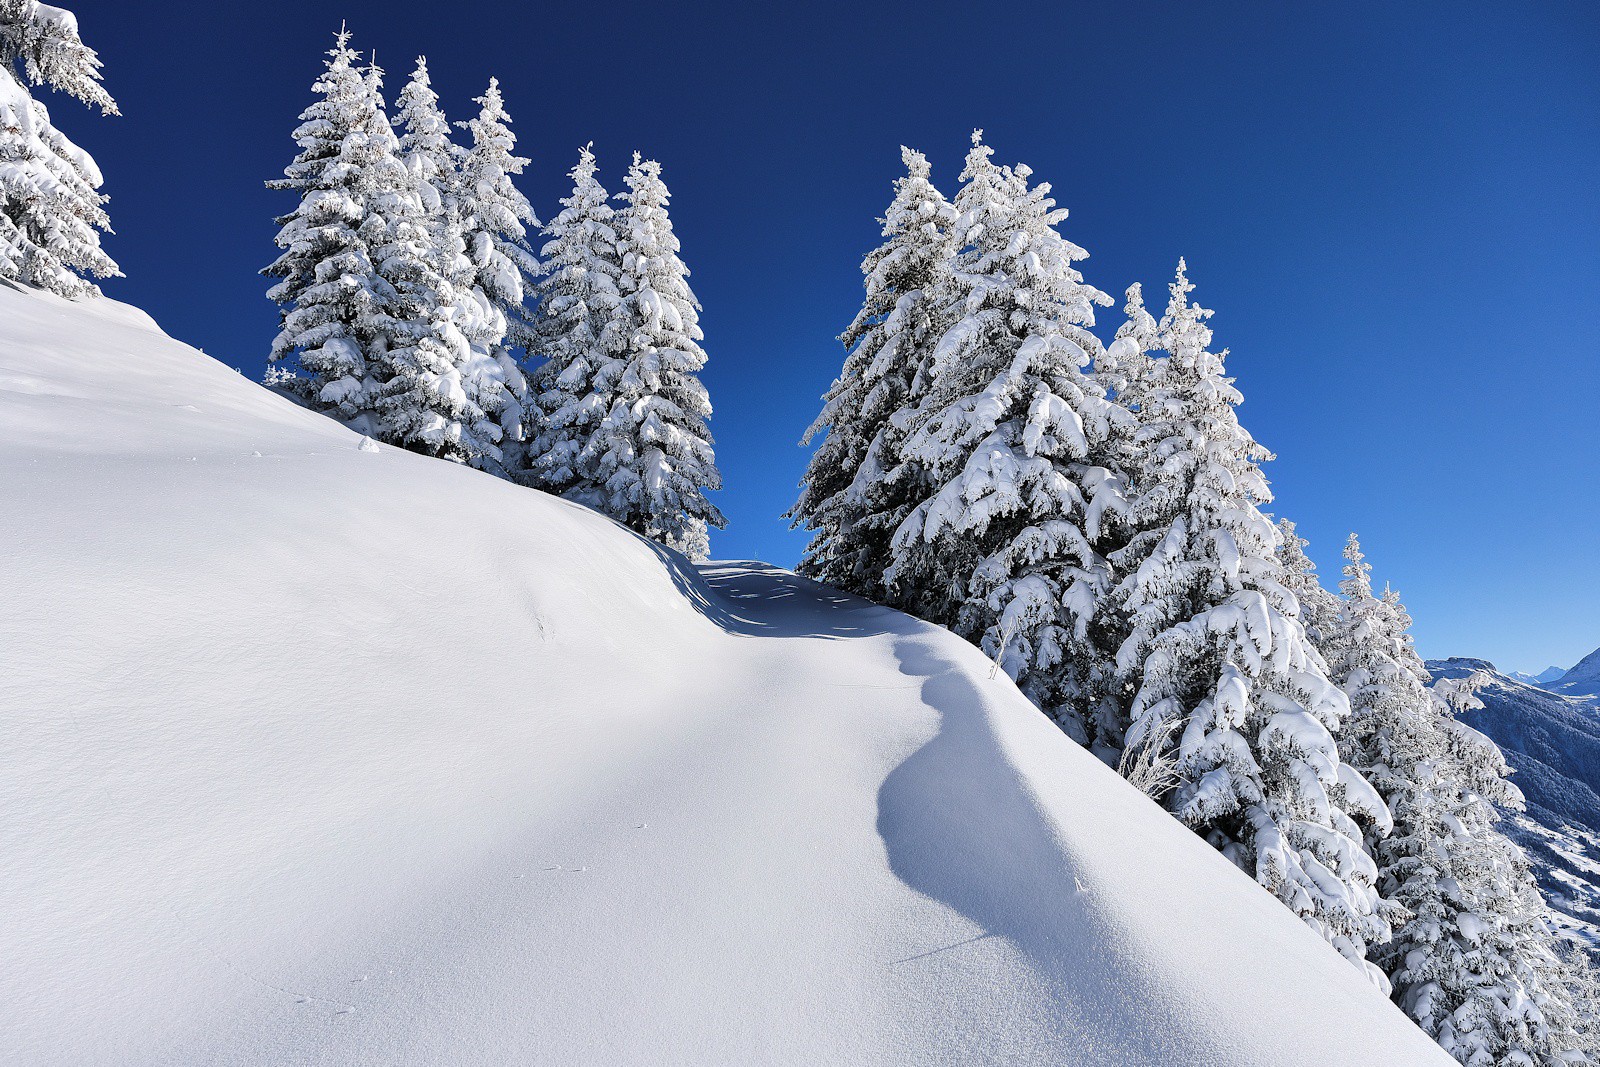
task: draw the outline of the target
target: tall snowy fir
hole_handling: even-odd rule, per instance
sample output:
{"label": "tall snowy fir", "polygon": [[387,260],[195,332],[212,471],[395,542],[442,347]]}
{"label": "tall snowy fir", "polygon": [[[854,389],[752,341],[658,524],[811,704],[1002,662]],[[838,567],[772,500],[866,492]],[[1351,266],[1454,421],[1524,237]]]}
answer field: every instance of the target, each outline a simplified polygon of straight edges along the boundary
{"label": "tall snowy fir", "polygon": [[905,422],[919,402],[934,346],[942,332],[935,294],[945,283],[953,255],[954,208],[929,180],[930,166],[921,153],[902,147],[906,175],[895,182],[895,195],[881,222],[886,241],[863,259],[866,295],[861,310],[840,338],[847,351],[845,362],[803,444],[824,431],[826,436],[809,461],[799,498],[788,514],[796,525],[815,531],[798,568],[809,577],[881,601],[890,598],[883,579],[890,562],[890,541],[896,529],[925,494],[912,469],[901,462]]}
{"label": "tall snowy fir", "polygon": [[697,375],[706,362],[698,320],[699,305],[693,293],[668,213],[669,194],[655,161],[642,161],[636,152],[626,177],[627,191],[616,195],[625,204],[612,220],[617,239],[619,304],[599,344],[606,361],[592,373],[592,405],[603,414],[575,457],[581,475],[566,494],[612,517],[640,533],[700,560],[708,551],[708,527],[721,527],[726,522],[704,493],[721,487],[708,426],[712,406]]}
{"label": "tall snowy fir", "polygon": [[1497,830],[1498,809],[1520,811],[1522,802],[1498,748],[1486,738],[1456,721],[1450,704],[1428,688],[1428,675],[1408,635],[1410,619],[1396,594],[1374,595],[1368,565],[1353,534],[1346,546],[1342,604],[1328,641],[1333,675],[1349,696],[1352,714],[1340,743],[1342,753],[1377,788],[1393,814],[1393,831],[1371,842],[1380,872],[1379,888],[1399,912],[1392,940],[1372,946],[1369,958],[1391,978],[1395,1002],[1463,1065],[1525,1064],[1546,1067],[1578,1061],[1571,1056],[1586,1045],[1566,982],[1574,972],[1558,952],[1546,909],[1521,851]]}
{"label": "tall snowy fir", "polygon": [[[473,100],[481,106],[477,117],[457,124],[470,133],[471,143],[461,163],[458,191],[459,216],[466,253],[471,263],[471,289],[476,295],[480,313],[468,327],[468,339],[473,345],[472,357],[462,371],[466,395],[493,411],[501,429],[502,449],[510,454],[522,449],[528,429],[528,389],[524,375],[509,351],[514,348],[526,349],[532,340],[530,314],[525,301],[539,266],[528,242],[528,227],[539,225],[530,203],[511,181],[530,161],[514,153],[516,141],[497,80],[492,77],[484,95]],[[515,455],[506,455],[503,461],[513,467],[519,463]]]}
{"label": "tall snowy fir", "polygon": [[121,276],[119,268],[100,246],[100,233],[111,231],[100,189],[104,179],[93,159],[55,128],[45,105],[31,97],[29,86],[48,86],[112,116],[120,112],[100,81],[100,62],[95,52],[82,42],[75,17],[69,11],[28,0],[0,0],[0,278],[51,291],[69,299],[98,294],[100,289],[88,279]]}
{"label": "tall snowy fir", "polygon": [[396,297],[374,267],[369,239],[367,189],[375,147],[370,136],[383,119],[375,93],[356,65],[359,56],[349,45],[350,33],[341,29],[313,91],[321,97],[304,112],[294,137],[301,150],[282,178],[266,183],[271,189],[296,191],[301,199],[293,211],[277,220],[281,228],[275,243],[284,251],[262,274],[279,279],[267,294],[280,308],[281,326],[268,357],[273,364],[294,357],[305,376],[297,382],[311,404],[373,430],[373,405],[383,374],[372,362],[376,322]]}
{"label": "tall snowy fir", "polygon": [[895,601],[970,638],[998,661],[1035,703],[1058,719],[1071,718],[1091,687],[1097,663],[1087,629],[1112,578],[1100,542],[1123,508],[1124,477],[1106,464],[1116,425],[1128,414],[1107,400],[1087,369],[1102,349],[1091,331],[1095,306],[1111,302],[1073,267],[1088,254],[1062,237],[1055,227],[1067,212],[1055,208],[1047,184],[1028,186],[1029,168],[997,166],[976,132],[956,198],[953,242],[960,250],[936,290],[934,316],[947,325],[926,367],[925,393],[905,421],[902,479],[928,488],[894,534],[888,581]]}
{"label": "tall snowy fir", "polygon": [[570,174],[574,184],[571,194],[561,201],[563,209],[546,225],[533,335],[535,351],[545,359],[532,376],[530,386],[538,414],[533,441],[529,448],[525,474],[529,482],[561,495],[581,484],[597,485],[596,454],[585,454],[584,446],[595,434],[610,410],[606,398],[596,392],[596,378],[614,359],[603,346],[617,337],[611,326],[620,306],[621,263],[613,209],[607,192],[596,177],[596,161],[590,147],[585,147]]}
{"label": "tall snowy fir", "polygon": [[488,316],[474,288],[476,269],[466,252],[462,218],[460,168],[466,152],[451,140],[451,128],[433,89],[425,57],[418,57],[414,71],[398,98],[393,123],[399,133],[399,155],[413,179],[426,218],[433,262],[456,293],[455,320],[468,336],[481,337]]}
{"label": "tall snowy fir", "polygon": [[[399,155],[414,178],[422,205],[430,221],[434,243],[443,264],[446,252],[465,251],[460,238],[459,167],[463,152],[451,139],[450,125],[439,105],[437,95],[433,89],[425,57],[418,57],[412,76],[397,98],[393,123],[400,130]],[[463,246],[459,251],[454,246],[458,241]]]}
{"label": "tall snowy fir", "polygon": [[[435,457],[475,463],[498,463],[501,428],[493,417],[505,402],[495,382],[477,383],[469,379],[474,356],[461,329],[458,291],[448,275],[456,262],[453,220],[444,215],[444,201],[436,203],[438,188],[448,182],[448,171],[430,166],[414,136],[408,152],[382,110],[382,71],[372,64],[366,72],[366,84],[375,106],[368,131],[367,215],[360,232],[370,249],[382,285],[377,306],[381,314],[368,358],[379,366],[382,380],[373,399],[377,413],[375,437]],[[415,122],[432,125],[415,78],[408,87],[407,115]]]}
{"label": "tall snowy fir", "polygon": [[[1238,423],[1235,408],[1242,399],[1224,373],[1224,354],[1210,351],[1209,312],[1189,302],[1190,285],[1181,262],[1159,330],[1161,351],[1141,392],[1134,440],[1140,457],[1130,514],[1137,533],[1115,557],[1121,576],[1109,608],[1128,629],[1116,660],[1128,695],[1125,766],[1138,757],[1169,762],[1174,776],[1155,795],[1381,985],[1385,979],[1365,959],[1367,946],[1388,936],[1360,820],[1380,835],[1388,828],[1389,812],[1370,784],[1340,758],[1334,736],[1350,713],[1348,699],[1327,677],[1324,662],[1296,618],[1298,609],[1277,556],[1279,532],[1259,509],[1271,499],[1259,463],[1270,457]],[[1114,748],[1121,738],[1092,739]]]}

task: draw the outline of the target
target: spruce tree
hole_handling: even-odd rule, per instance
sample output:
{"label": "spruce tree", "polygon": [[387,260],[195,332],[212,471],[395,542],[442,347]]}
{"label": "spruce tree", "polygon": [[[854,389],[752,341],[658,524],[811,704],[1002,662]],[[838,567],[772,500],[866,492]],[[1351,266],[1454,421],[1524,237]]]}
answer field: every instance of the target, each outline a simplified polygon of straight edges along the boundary
{"label": "spruce tree", "polygon": [[926,393],[906,420],[902,479],[928,488],[894,534],[887,580],[896,602],[975,641],[1008,672],[1035,703],[1066,725],[1078,720],[1098,660],[1087,629],[1111,580],[1111,568],[1099,548],[1123,505],[1124,478],[1108,465],[1114,427],[1128,415],[1106,399],[1087,369],[1102,349],[1092,332],[1095,306],[1110,303],[1073,265],[1088,255],[1055,228],[1066,212],[1055,208],[1047,184],[1028,186],[1029,168],[997,166],[976,132],[955,200],[954,244],[960,249],[933,297],[944,330],[926,367]]}
{"label": "spruce tree", "polygon": [[50,86],[110,115],[120,113],[101,83],[97,53],[83,44],[72,12],[26,0],[0,0],[0,277],[72,298],[99,294],[98,286],[86,279],[122,276],[116,264],[100,247],[100,232],[111,232],[104,206],[108,199],[98,191],[104,180],[93,159],[53,126],[47,108],[31,96],[28,86]]}
{"label": "spruce tree", "polygon": [[487,406],[500,426],[505,448],[521,448],[529,427],[528,386],[509,350],[528,347],[533,341],[529,311],[524,302],[539,267],[527,239],[528,228],[539,223],[529,203],[511,181],[529,162],[514,152],[516,142],[497,79],[491,78],[485,94],[474,99],[481,109],[475,118],[456,124],[470,133],[472,143],[462,159],[457,190],[460,225],[471,274],[470,289],[478,306],[466,328],[472,356],[461,369],[466,393]]}
{"label": "spruce tree", "polygon": [[706,362],[698,320],[698,307],[668,214],[669,195],[655,161],[644,161],[635,153],[614,225],[620,264],[619,303],[599,346],[605,361],[593,372],[593,404],[604,414],[582,445],[576,461],[582,476],[566,494],[612,517],[640,533],[698,559],[707,555],[707,526],[721,527],[725,520],[704,493],[721,487],[707,422],[712,408],[698,374]]}
{"label": "spruce tree", "polygon": [[457,227],[438,188],[449,189],[448,157],[439,160],[436,137],[443,123],[443,115],[429,114],[427,94],[414,75],[402,120],[411,143],[408,150],[382,111],[382,71],[372,64],[365,79],[376,106],[366,133],[371,150],[366,184],[368,211],[360,232],[371,250],[377,274],[387,284],[379,291],[394,294],[393,301],[375,301],[370,360],[380,366],[382,379],[373,400],[378,415],[375,437],[426,455],[464,462],[498,464],[501,428],[492,416],[504,402],[496,382],[474,383],[466,372],[474,356],[460,326],[459,293],[448,273],[459,257],[452,244]]}
{"label": "spruce tree", "polygon": [[379,101],[356,64],[359,54],[349,47],[350,33],[342,29],[312,90],[321,97],[304,112],[294,137],[301,150],[282,178],[267,182],[267,188],[296,191],[301,197],[295,210],[277,220],[281,228],[275,242],[284,252],[261,273],[279,279],[267,294],[280,308],[281,327],[268,358],[274,364],[294,356],[305,376],[300,387],[310,404],[342,418],[361,423],[370,433],[374,401],[385,374],[370,360],[376,334],[398,296],[378,274],[369,245],[368,192],[374,153],[383,151],[371,138],[382,116]]}
{"label": "spruce tree", "polygon": [[411,78],[398,97],[393,123],[401,132],[398,153],[415,180],[422,205],[436,231],[435,242],[442,248],[448,243],[442,231],[448,226],[456,227],[455,237],[459,240],[459,167],[463,151],[451,141],[450,124],[438,104],[424,56],[419,56]]}
{"label": "spruce tree", "polygon": [[461,190],[461,168],[466,152],[450,139],[450,125],[431,86],[425,57],[419,57],[414,72],[398,99],[398,111],[392,122],[401,132],[398,154],[415,182],[418,198],[426,217],[432,255],[437,268],[456,296],[453,320],[465,336],[483,345],[502,339],[487,300],[476,290],[477,268],[466,252]]}
{"label": "spruce tree", "polygon": [[593,455],[584,456],[584,444],[592,438],[610,409],[605,397],[596,392],[596,377],[612,358],[603,347],[620,304],[621,263],[613,209],[608,194],[596,177],[596,161],[590,146],[584,147],[572,172],[573,192],[561,201],[562,209],[546,226],[534,327],[534,348],[545,360],[530,381],[539,416],[537,433],[528,452],[526,477],[533,484],[559,495],[569,492],[581,484],[597,484]]}
{"label": "spruce tree", "polygon": [[1182,263],[1159,329],[1162,356],[1142,394],[1134,439],[1143,460],[1135,471],[1131,517],[1137,532],[1115,558],[1122,574],[1108,609],[1128,630],[1116,659],[1129,702],[1124,765],[1165,764],[1173,774],[1154,791],[1156,796],[1380,984],[1382,979],[1365,961],[1367,947],[1389,933],[1374,886],[1376,873],[1358,818],[1377,828],[1388,823],[1387,809],[1368,783],[1341,759],[1334,739],[1350,712],[1347,698],[1327,677],[1325,664],[1296,619],[1297,607],[1277,556],[1279,532],[1259,509],[1271,499],[1259,464],[1270,456],[1239,424],[1234,410],[1241,397],[1224,373],[1224,355],[1210,350],[1209,312],[1192,304]]}
{"label": "spruce tree", "polygon": [[1379,887],[1398,912],[1392,939],[1370,947],[1370,959],[1390,978],[1396,1003],[1462,1064],[1477,1065],[1515,1063],[1549,1067],[1567,1063],[1588,1044],[1567,983],[1582,978],[1559,953],[1547,911],[1522,852],[1498,830],[1499,810],[1519,811],[1523,804],[1497,746],[1455,719],[1456,708],[1475,704],[1467,688],[1429,690],[1428,675],[1409,638],[1410,619],[1396,593],[1375,594],[1359,543],[1353,534],[1345,550],[1344,597],[1331,639],[1333,675],[1349,696],[1353,712],[1340,743],[1344,756],[1372,782],[1392,811],[1393,831],[1370,842],[1380,873]]}
{"label": "spruce tree", "polygon": [[908,174],[895,182],[895,195],[881,222],[886,241],[863,259],[866,295],[861,310],[840,338],[848,353],[842,368],[803,444],[825,430],[826,436],[809,461],[799,498],[788,514],[796,524],[815,531],[798,569],[807,576],[875,600],[889,599],[883,576],[890,563],[890,538],[921,497],[924,488],[901,460],[905,421],[920,401],[934,344],[943,332],[934,293],[945,285],[953,254],[954,209],[929,179],[930,168],[923,154],[903,147],[900,153]]}

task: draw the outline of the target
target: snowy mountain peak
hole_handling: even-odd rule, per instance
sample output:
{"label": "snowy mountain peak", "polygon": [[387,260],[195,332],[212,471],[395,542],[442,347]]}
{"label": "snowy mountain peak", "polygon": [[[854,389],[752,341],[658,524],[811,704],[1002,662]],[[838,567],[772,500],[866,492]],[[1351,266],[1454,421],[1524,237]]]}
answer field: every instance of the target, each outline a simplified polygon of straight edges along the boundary
{"label": "snowy mountain peak", "polygon": [[1561,674],[1559,678],[1547,684],[1553,691],[1570,696],[1584,696],[1589,697],[1600,696],[1600,649],[1596,649],[1571,668]]}
{"label": "snowy mountain peak", "polygon": [[1537,674],[1531,675],[1524,672],[1511,672],[1510,677],[1531,685],[1543,686],[1560,680],[1567,672],[1563,669],[1552,665]]}

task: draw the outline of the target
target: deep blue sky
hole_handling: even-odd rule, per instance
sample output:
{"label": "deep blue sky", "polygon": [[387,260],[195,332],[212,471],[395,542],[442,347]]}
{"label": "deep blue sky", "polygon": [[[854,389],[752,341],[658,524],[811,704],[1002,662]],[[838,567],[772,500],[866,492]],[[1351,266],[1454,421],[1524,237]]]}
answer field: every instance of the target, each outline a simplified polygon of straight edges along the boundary
{"label": "deep blue sky", "polygon": [[334,29],[348,18],[358,49],[375,49],[396,90],[423,51],[451,117],[463,117],[490,74],[500,77],[531,171],[522,185],[543,218],[551,214],[578,146],[593,138],[611,188],[634,147],[662,161],[703,316],[728,530],[712,542],[715,554],[793,563],[803,541],[781,521],[806,457],[796,444],[842,359],[835,338],[859,305],[859,257],[874,245],[903,142],[929,153],[938,183],[951,194],[971,128],[982,125],[1002,162],[1026,161],[1073,212],[1063,231],[1090,251],[1087,278],[1114,295],[1139,279],[1155,299],[1183,254],[1245,395],[1244,423],[1280,457],[1269,469],[1281,512],[1298,520],[1320,566],[1335,575],[1345,533],[1358,529],[1377,572],[1405,593],[1425,655],[1481,654],[1510,669],[1570,666],[1600,640],[1600,17],[1592,3],[1089,3],[523,4],[403,0],[250,4],[68,0],[101,56],[124,118],[99,120],[64,98],[48,99],[58,122],[102,163],[117,233],[107,244],[129,276],[105,290],[150,311],[171,334],[258,375],[276,322],[256,270],[273,258],[271,217],[290,204],[261,186],[293,157],[290,134]]}

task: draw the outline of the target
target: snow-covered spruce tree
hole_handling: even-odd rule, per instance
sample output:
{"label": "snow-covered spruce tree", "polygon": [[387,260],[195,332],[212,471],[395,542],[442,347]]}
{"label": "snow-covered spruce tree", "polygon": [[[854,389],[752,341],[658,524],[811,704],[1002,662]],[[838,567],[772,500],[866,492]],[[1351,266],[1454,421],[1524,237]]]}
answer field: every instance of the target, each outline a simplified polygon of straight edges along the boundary
{"label": "snow-covered spruce tree", "polygon": [[99,294],[99,288],[86,278],[121,276],[118,267],[100,247],[100,232],[111,232],[104,206],[108,199],[98,191],[104,180],[92,158],[53,126],[46,105],[32,98],[28,86],[50,86],[110,115],[119,114],[115,103],[100,83],[100,63],[94,51],[83,44],[72,12],[28,0],[0,0],[0,277],[72,298]]}
{"label": "snow-covered spruce tree", "polygon": [[598,180],[592,146],[585,146],[570,174],[574,184],[571,195],[561,201],[562,209],[546,226],[534,324],[534,350],[546,360],[529,378],[538,417],[523,476],[531,483],[559,495],[597,482],[593,454],[585,455],[584,448],[610,410],[605,397],[596,392],[596,376],[613,361],[602,345],[616,336],[608,330],[619,309],[621,266],[610,196]]}
{"label": "snow-covered spruce tree", "polygon": [[[528,383],[509,350],[519,348],[526,350],[532,341],[532,326],[525,300],[539,265],[528,243],[527,228],[539,224],[530,204],[511,181],[529,161],[514,154],[515,142],[497,79],[491,78],[485,94],[473,100],[481,106],[477,117],[456,124],[470,132],[472,144],[462,159],[457,190],[461,234],[471,266],[471,291],[475,296],[477,311],[464,322],[472,350],[468,363],[461,368],[466,393],[493,413],[502,430],[503,450],[521,451],[526,438],[529,419]],[[515,469],[519,459],[507,454],[505,465]]]}
{"label": "snow-covered spruce tree", "polygon": [[1235,408],[1242,398],[1224,373],[1224,353],[1211,352],[1210,312],[1191,304],[1185,266],[1181,263],[1159,331],[1163,352],[1140,401],[1135,439],[1143,460],[1133,475],[1132,517],[1138,532],[1115,558],[1122,574],[1109,610],[1129,628],[1116,660],[1130,699],[1124,767],[1151,760],[1171,764],[1174,779],[1156,797],[1289,907],[1381,986],[1384,977],[1365,960],[1367,947],[1389,934],[1374,885],[1377,871],[1364,846],[1360,819],[1381,831],[1390,816],[1374,789],[1340,757],[1334,737],[1349,713],[1348,699],[1327,677],[1325,664],[1296,618],[1297,606],[1277,556],[1279,531],[1259,510],[1271,498],[1259,464],[1270,456],[1238,423]]}
{"label": "snow-covered spruce tree", "polygon": [[438,104],[437,94],[433,91],[425,57],[419,56],[412,76],[397,99],[397,112],[391,122],[400,131],[399,156],[412,176],[426,218],[435,266],[458,293],[455,319],[468,336],[481,337],[486,331],[487,311],[481,310],[475,290],[476,266],[466,253],[461,206],[461,166],[466,152],[451,140],[450,124]]}
{"label": "snow-covered spruce tree", "polygon": [[847,352],[844,364],[803,444],[825,431],[827,435],[809,461],[798,500],[788,513],[796,525],[815,531],[798,569],[807,576],[875,600],[888,600],[883,576],[890,563],[890,539],[925,493],[913,470],[900,462],[904,420],[919,403],[933,349],[943,331],[934,293],[944,286],[953,255],[954,208],[929,180],[930,166],[921,152],[901,148],[907,175],[895,181],[895,195],[881,222],[886,241],[863,258],[866,296],[860,312],[840,338]]}
{"label": "snow-covered spruce tree", "polygon": [[724,525],[720,512],[705,498],[705,490],[721,488],[707,423],[712,409],[705,389],[697,376],[706,361],[698,319],[698,307],[668,214],[669,195],[655,161],[642,161],[636,152],[626,177],[627,191],[616,195],[625,203],[613,220],[620,263],[619,304],[599,343],[605,361],[593,371],[591,404],[604,413],[575,458],[580,475],[566,495],[612,517],[640,533],[698,559],[708,552],[707,527]]}
{"label": "snow-covered spruce tree", "polygon": [[[497,378],[470,380],[473,352],[459,325],[459,294],[448,273],[459,260],[454,219],[444,215],[435,184],[446,185],[449,172],[426,166],[415,141],[408,154],[382,109],[382,71],[374,64],[367,69],[366,84],[375,104],[366,133],[370,148],[366,183],[367,213],[359,233],[370,249],[383,294],[394,293],[393,299],[373,302],[369,361],[380,368],[381,383],[375,392],[376,434],[380,439],[430,456],[472,463],[499,464],[501,429],[494,417],[504,402]],[[426,102],[413,78],[410,117],[427,125]]]}
{"label": "snow-covered spruce tree", "polygon": [[1055,228],[1066,212],[1055,209],[1048,184],[1028,186],[1029,168],[997,166],[976,132],[955,200],[954,243],[960,250],[932,296],[937,318],[948,323],[926,368],[927,383],[917,409],[904,417],[903,470],[894,476],[929,488],[894,534],[887,583],[896,602],[969,638],[1003,666],[1035,703],[1071,729],[1100,660],[1087,631],[1112,576],[1099,547],[1106,526],[1123,507],[1123,476],[1105,465],[1114,427],[1127,414],[1108,400],[1086,369],[1102,348],[1091,332],[1095,306],[1110,299],[1084,281],[1074,264],[1088,255]]}
{"label": "snow-covered spruce tree", "polygon": [[445,231],[453,226],[455,240],[460,241],[458,196],[460,162],[464,152],[451,140],[450,125],[439,105],[437,95],[432,88],[425,56],[419,56],[411,78],[396,99],[396,113],[392,121],[399,131],[399,155],[416,182],[418,194],[442,256],[455,250]]}
{"label": "snow-covered spruce tree", "polygon": [[[1497,830],[1498,809],[1519,810],[1522,804],[1499,750],[1486,738],[1456,721],[1450,701],[1428,687],[1428,675],[1408,636],[1410,620],[1396,593],[1375,596],[1358,540],[1352,535],[1345,551],[1343,601],[1330,638],[1332,674],[1349,696],[1352,712],[1340,742],[1341,752],[1377,789],[1393,813],[1393,831],[1370,842],[1380,873],[1379,887],[1396,910],[1393,938],[1370,948],[1369,959],[1391,978],[1395,1002],[1461,1063],[1472,1065],[1526,1064],[1547,1067],[1569,1062],[1585,1043],[1566,982],[1577,975],[1559,954],[1544,905],[1521,851]],[[1464,689],[1453,696],[1458,705],[1471,698]]]}
{"label": "snow-covered spruce tree", "polygon": [[365,430],[374,432],[373,405],[383,374],[369,362],[375,329],[397,296],[378,275],[364,228],[368,220],[368,188],[375,150],[371,135],[382,118],[377,97],[356,65],[359,55],[349,47],[350,33],[341,29],[313,90],[320,98],[303,112],[294,137],[301,150],[280,179],[267,182],[267,188],[296,191],[301,197],[294,211],[276,220],[281,228],[275,243],[284,251],[262,274],[279,279],[267,294],[280,307],[281,326],[268,358],[272,364],[294,357],[305,376],[297,380],[308,403],[344,419],[362,422]]}

